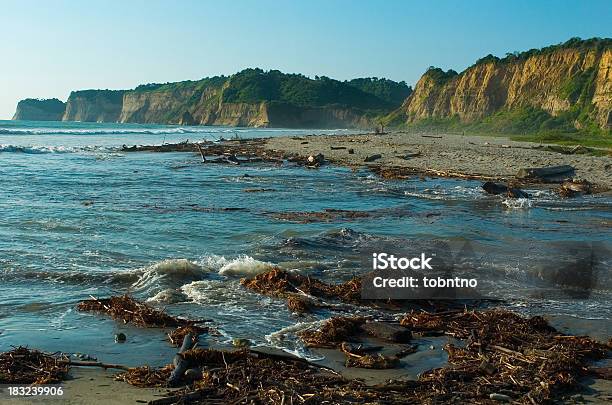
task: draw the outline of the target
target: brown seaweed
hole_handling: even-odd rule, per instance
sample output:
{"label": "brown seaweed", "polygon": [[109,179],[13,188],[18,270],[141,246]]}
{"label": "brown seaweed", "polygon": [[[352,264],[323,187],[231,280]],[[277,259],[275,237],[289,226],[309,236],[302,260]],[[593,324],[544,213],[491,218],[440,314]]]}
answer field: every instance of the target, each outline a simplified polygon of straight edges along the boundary
{"label": "brown seaweed", "polygon": [[64,356],[47,354],[36,350],[32,350],[25,347],[19,347],[7,352],[0,353],[0,384],[50,384],[57,383],[65,379],[70,369],[69,360]]}

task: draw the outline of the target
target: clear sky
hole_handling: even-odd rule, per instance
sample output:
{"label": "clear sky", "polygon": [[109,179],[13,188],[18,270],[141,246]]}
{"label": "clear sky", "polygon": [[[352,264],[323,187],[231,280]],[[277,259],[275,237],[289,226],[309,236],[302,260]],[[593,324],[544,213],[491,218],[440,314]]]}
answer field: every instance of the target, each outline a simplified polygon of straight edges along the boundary
{"label": "clear sky", "polygon": [[612,37],[612,0],[570,1],[491,1],[464,0],[446,1],[287,0],[175,1],[14,1],[0,0],[0,119],[11,118],[18,100],[29,97],[66,99],[72,89],[105,88],[113,89],[132,88],[141,83],[176,81],[236,72],[247,67],[258,67],[308,75],[324,75],[339,79],[377,76],[414,83],[430,65],[460,71],[488,53],[501,56],[508,52],[555,44],[573,37]]}

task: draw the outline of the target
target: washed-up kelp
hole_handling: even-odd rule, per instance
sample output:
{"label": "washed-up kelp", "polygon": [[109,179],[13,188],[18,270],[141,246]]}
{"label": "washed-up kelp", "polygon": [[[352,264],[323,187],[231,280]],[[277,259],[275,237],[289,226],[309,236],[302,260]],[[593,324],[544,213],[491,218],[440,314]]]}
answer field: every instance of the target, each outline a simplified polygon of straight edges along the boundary
{"label": "washed-up kelp", "polygon": [[209,328],[200,326],[193,324],[188,324],[185,326],[180,326],[167,335],[172,345],[177,347],[181,345],[186,335],[190,333],[194,336],[198,336],[205,333],[209,332]]}
{"label": "washed-up kelp", "polygon": [[194,321],[175,317],[136,300],[127,295],[122,296],[113,296],[109,298],[102,299],[94,298],[80,302],[76,308],[81,311],[105,313],[114,319],[119,320],[125,323],[130,323],[141,327],[160,328],[175,327],[174,331],[168,334],[168,338],[171,344],[175,346],[179,346],[183,340],[184,336],[191,332],[196,336],[208,332],[210,328],[197,325]]}
{"label": "washed-up kelp", "polygon": [[[152,403],[194,403],[219,404],[236,403],[289,404],[307,403],[311,404],[326,403],[334,404],[357,403],[365,403],[382,400],[393,403],[417,403],[404,399],[405,395],[390,390],[386,392],[377,387],[368,387],[360,381],[348,381],[329,371],[309,364],[302,360],[263,354],[245,350],[231,352],[208,349],[194,349],[184,353],[184,357],[190,359],[190,367],[199,368],[202,376],[184,389],[173,393],[171,397],[160,399]],[[173,366],[167,366],[161,369],[140,368],[118,375],[118,379],[140,387],[162,387],[170,374]]]}
{"label": "washed-up kelp", "polygon": [[116,380],[126,382],[134,386],[143,388],[146,387],[163,387],[167,386],[167,382],[174,367],[172,364],[159,368],[154,368],[147,366],[131,368],[131,369],[123,373],[117,374],[115,377]]}
{"label": "washed-up kelp", "polygon": [[455,397],[457,392],[465,392],[466,398],[486,398],[493,394],[502,394],[521,403],[544,403],[563,391],[576,386],[578,377],[583,374],[589,361],[607,357],[610,347],[586,337],[581,337],[561,335],[541,317],[524,318],[516,314],[502,310],[481,311],[468,311],[436,315],[419,313],[408,314],[402,321],[403,325],[420,331],[438,331],[468,341],[464,349],[448,344],[445,348],[449,355],[449,366],[429,371],[421,375],[421,381],[431,383],[432,390],[442,398],[449,400]]}
{"label": "washed-up kelp", "polygon": [[342,221],[348,221],[364,219],[371,219],[391,217],[396,218],[400,218],[415,215],[407,206],[398,206],[400,207],[384,208],[364,211],[335,209],[324,209],[323,211],[273,212],[264,213],[269,217],[280,220],[304,224],[311,223]]}
{"label": "washed-up kelp", "polygon": [[50,384],[59,382],[65,379],[70,367],[68,359],[64,356],[56,356],[23,347],[19,347],[11,351],[0,353],[0,384]]}
{"label": "washed-up kelp", "polygon": [[247,288],[264,295],[286,298],[296,294],[308,295],[319,298],[330,299],[336,299],[346,302],[359,302],[361,291],[361,280],[356,278],[345,283],[336,285],[328,284],[314,278],[276,268],[265,273],[260,274],[251,279],[242,279],[240,283]]}
{"label": "washed-up kelp", "polygon": [[300,333],[299,335],[303,342],[309,347],[332,348],[340,347],[345,342],[355,341],[357,335],[361,333],[361,325],[366,321],[362,318],[352,317],[333,317],[324,322],[321,327],[315,330],[307,330]]}

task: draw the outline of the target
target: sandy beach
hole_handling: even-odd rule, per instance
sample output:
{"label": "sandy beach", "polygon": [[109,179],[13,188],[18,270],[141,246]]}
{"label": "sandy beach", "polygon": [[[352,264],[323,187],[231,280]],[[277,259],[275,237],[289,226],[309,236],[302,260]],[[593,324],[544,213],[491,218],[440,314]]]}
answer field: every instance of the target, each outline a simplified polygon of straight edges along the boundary
{"label": "sandy beach", "polygon": [[[575,176],[606,188],[612,188],[612,156],[570,155],[539,149],[540,144],[513,141],[504,137],[467,136],[442,134],[429,135],[402,133],[391,133],[384,135],[367,134],[359,135],[338,135],[270,138],[266,143],[269,149],[295,153],[306,156],[322,153],[326,159],[334,163],[349,166],[377,165],[415,169],[417,171],[436,171],[461,174],[485,178],[492,177],[502,181],[513,179],[519,170],[523,168],[570,165],[576,169]],[[382,157],[370,163],[364,163],[365,157],[380,154]],[[406,154],[419,154],[407,158]],[[353,149],[355,153],[349,154],[348,149]]]}

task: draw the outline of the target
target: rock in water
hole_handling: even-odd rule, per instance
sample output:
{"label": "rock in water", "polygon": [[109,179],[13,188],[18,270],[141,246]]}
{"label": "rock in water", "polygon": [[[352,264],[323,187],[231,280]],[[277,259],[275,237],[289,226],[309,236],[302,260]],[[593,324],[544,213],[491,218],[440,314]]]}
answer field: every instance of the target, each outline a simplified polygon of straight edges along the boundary
{"label": "rock in water", "polygon": [[125,334],[123,333],[119,333],[115,335],[115,342],[119,343],[123,343],[125,342],[127,338]]}
{"label": "rock in water", "polygon": [[497,195],[500,194],[505,193],[509,190],[508,189],[505,185],[501,184],[497,184],[493,182],[488,182],[483,183],[482,188],[489,194]]}

